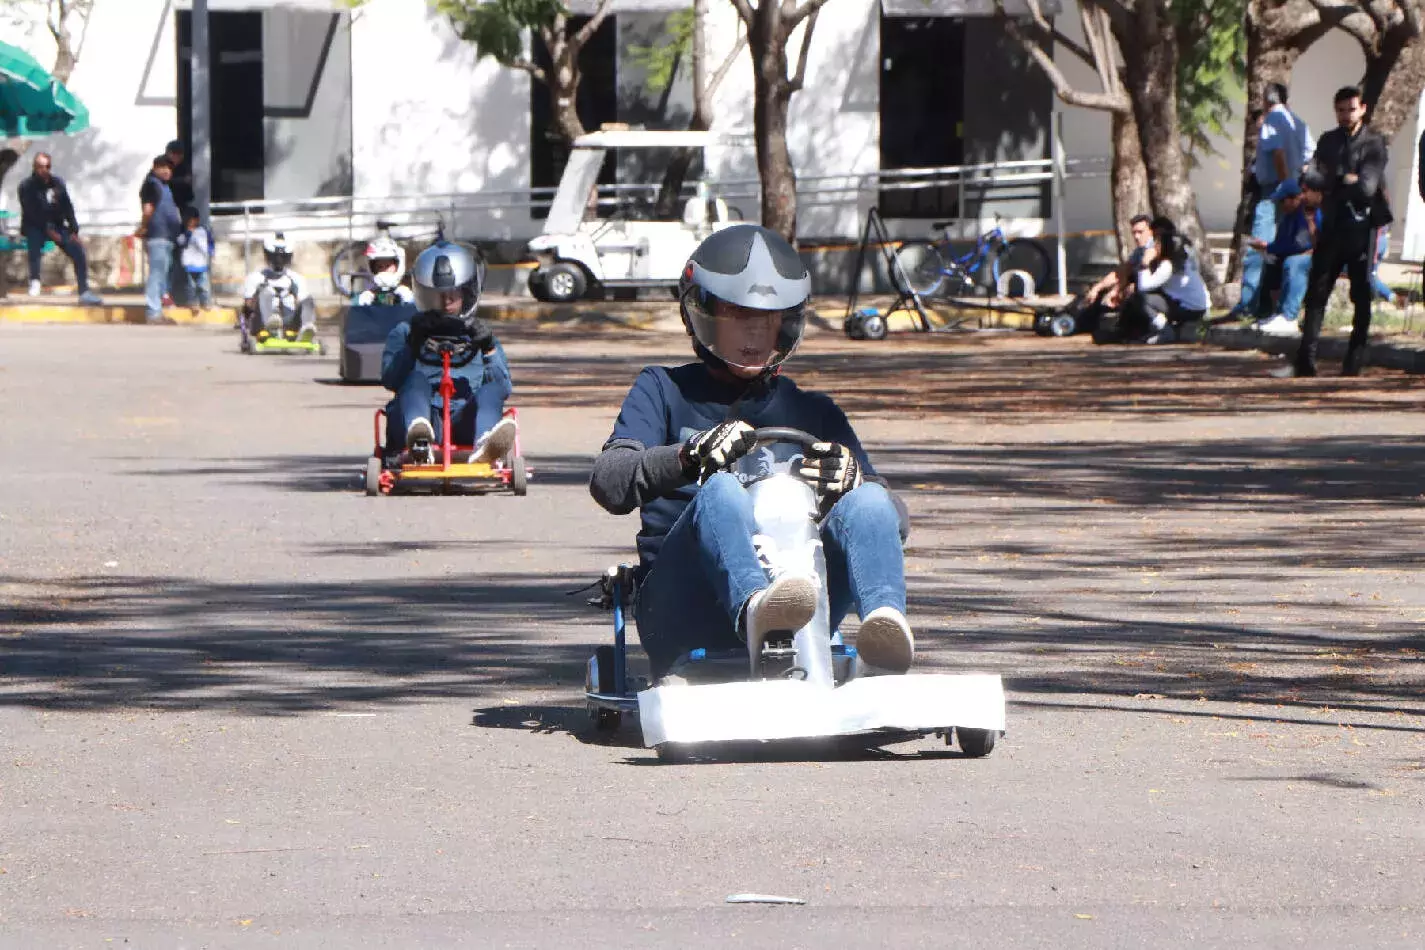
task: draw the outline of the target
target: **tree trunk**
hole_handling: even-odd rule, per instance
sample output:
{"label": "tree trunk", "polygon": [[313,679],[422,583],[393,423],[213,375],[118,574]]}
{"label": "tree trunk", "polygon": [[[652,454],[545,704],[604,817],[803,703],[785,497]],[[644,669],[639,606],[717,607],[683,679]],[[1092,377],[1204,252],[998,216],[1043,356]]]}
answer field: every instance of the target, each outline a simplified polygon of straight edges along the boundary
{"label": "tree trunk", "polygon": [[[792,87],[787,75],[786,32],[777,16],[778,5],[770,0],[763,0],[749,35],[754,61],[754,119],[757,164],[761,183],[761,216],[763,225],[795,244],[797,204],[795,172],[791,160],[787,138],[787,119]],[[762,15],[765,8],[772,16]]]}
{"label": "tree trunk", "polygon": [[555,26],[546,37],[551,63],[547,84],[552,110],[554,131],[566,146],[572,145],[573,141],[585,132],[577,110],[577,95],[580,79],[578,59],[580,50],[578,46],[570,42],[565,28],[557,22]]}
{"label": "tree trunk", "polygon": [[[687,127],[691,131],[707,131],[710,127],[711,109],[709,99],[704,28],[708,0],[693,0],[694,18],[690,47],[692,82],[692,114]],[[660,218],[671,218],[677,211],[683,185],[691,168],[699,153],[697,149],[683,149],[674,151],[661,184],[655,207],[655,215]]]}
{"label": "tree trunk", "polygon": [[1215,305],[1223,306],[1223,292],[1212,259],[1191,186],[1177,118],[1176,81],[1178,52],[1175,28],[1165,9],[1148,0],[1141,0],[1128,21],[1130,35],[1118,35],[1120,49],[1124,51],[1126,81],[1139,131],[1153,213],[1171,219],[1181,235],[1193,244],[1203,277]]}
{"label": "tree trunk", "polygon": [[1115,227],[1117,234],[1120,259],[1124,259],[1134,246],[1131,233],[1131,218],[1150,209],[1148,184],[1137,125],[1131,111],[1121,112],[1111,112],[1113,147],[1111,174],[1111,186]]}
{"label": "tree trunk", "polygon": [[1392,54],[1369,58],[1362,86],[1364,100],[1371,106],[1369,125],[1389,142],[1401,128],[1413,119],[1417,111],[1420,94],[1425,87],[1425,37],[1417,36],[1412,38]]}

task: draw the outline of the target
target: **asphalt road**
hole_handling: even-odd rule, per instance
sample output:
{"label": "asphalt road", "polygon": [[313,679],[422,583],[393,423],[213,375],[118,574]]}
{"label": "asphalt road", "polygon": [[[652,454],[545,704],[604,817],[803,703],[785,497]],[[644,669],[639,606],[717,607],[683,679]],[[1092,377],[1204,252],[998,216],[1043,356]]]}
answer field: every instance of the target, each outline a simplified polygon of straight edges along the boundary
{"label": "asphalt road", "polygon": [[[1010,693],[1009,732],[991,757],[968,761],[928,740],[865,759],[662,764],[628,731],[612,743],[593,737],[581,706],[582,666],[608,619],[567,594],[630,553],[635,522],[605,515],[586,496],[587,470],[638,367],[686,353],[677,334],[555,327],[506,329],[527,453],[536,473],[528,497],[366,498],[357,487],[380,391],[334,385],[335,361],[238,356],[231,333],[193,328],[0,326],[0,560],[0,946],[980,947],[1421,946],[1425,941],[1425,599],[1421,588],[1425,381],[1387,373],[1360,380],[1276,381],[1262,357],[1192,348],[1116,349],[1009,334],[896,338],[878,346],[813,335],[790,368],[799,379],[835,392],[914,513],[908,568],[923,669],[999,671]],[[805,898],[803,906],[726,905],[743,891]]]}

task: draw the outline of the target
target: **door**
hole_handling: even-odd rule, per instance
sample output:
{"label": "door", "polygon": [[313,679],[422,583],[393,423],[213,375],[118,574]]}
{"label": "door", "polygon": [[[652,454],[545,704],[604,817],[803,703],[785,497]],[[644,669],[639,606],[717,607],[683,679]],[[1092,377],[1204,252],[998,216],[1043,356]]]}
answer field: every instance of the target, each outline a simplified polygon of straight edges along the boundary
{"label": "door", "polygon": [[[265,153],[262,12],[217,12],[209,13],[210,103],[212,201],[220,202],[260,199],[264,196]],[[191,13],[179,10],[177,24],[178,136],[191,156]]]}
{"label": "door", "polygon": [[[880,169],[928,168],[964,163],[964,22],[959,18],[882,16],[880,21],[881,53],[880,98]],[[955,217],[959,198],[953,186],[928,189],[885,189],[880,194],[880,213],[886,217],[916,218]]]}

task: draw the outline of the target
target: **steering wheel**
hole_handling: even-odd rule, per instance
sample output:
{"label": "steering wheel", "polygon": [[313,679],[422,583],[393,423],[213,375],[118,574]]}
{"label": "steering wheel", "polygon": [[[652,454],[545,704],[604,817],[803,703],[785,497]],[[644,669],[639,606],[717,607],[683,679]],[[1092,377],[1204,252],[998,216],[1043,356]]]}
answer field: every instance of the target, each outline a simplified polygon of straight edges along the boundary
{"label": "steering wheel", "polygon": [[430,336],[422,344],[419,360],[430,365],[442,365],[444,355],[449,354],[452,367],[464,366],[473,361],[476,355],[474,344],[468,337],[446,336]]}
{"label": "steering wheel", "polygon": [[825,441],[803,430],[790,427],[763,427],[754,429],[754,446],[784,442],[796,444],[805,450],[809,451],[813,445]]}

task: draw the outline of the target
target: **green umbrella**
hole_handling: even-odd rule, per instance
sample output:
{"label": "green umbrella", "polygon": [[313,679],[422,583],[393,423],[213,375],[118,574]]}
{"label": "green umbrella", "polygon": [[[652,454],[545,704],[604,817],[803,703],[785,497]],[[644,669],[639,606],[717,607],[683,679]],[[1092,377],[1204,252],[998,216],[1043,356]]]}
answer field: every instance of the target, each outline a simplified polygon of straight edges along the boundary
{"label": "green umbrella", "polygon": [[58,133],[67,134],[81,131],[89,127],[88,111],[79,100],[24,50],[0,41],[0,137],[41,137]]}

